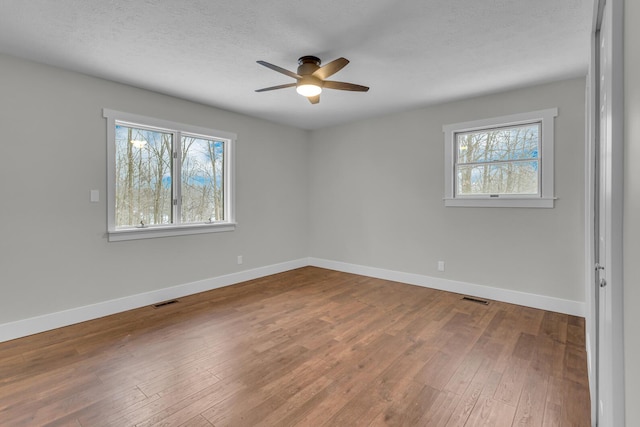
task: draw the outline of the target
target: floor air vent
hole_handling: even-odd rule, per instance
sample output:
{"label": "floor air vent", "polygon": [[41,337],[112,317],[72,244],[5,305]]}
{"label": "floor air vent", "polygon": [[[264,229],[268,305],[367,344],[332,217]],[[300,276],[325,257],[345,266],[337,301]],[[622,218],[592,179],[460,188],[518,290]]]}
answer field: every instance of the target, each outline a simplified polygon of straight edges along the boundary
{"label": "floor air vent", "polygon": [[489,301],[473,297],[467,296],[465,296],[461,299],[463,300],[481,304],[486,305],[490,304],[489,303]]}
{"label": "floor air vent", "polygon": [[151,305],[155,308],[158,308],[173,304],[177,303],[179,301],[175,299],[171,300],[161,302]]}

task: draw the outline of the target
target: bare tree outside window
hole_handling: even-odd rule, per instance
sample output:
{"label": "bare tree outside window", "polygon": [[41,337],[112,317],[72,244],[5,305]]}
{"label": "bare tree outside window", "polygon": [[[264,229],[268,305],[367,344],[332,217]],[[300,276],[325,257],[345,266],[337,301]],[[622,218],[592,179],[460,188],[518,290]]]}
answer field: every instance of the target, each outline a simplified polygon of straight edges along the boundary
{"label": "bare tree outside window", "polygon": [[188,136],[182,138],[182,182],[182,221],[186,223],[214,221],[224,221],[224,196],[223,192],[224,186],[224,175],[223,171],[224,159],[224,142],[196,137]]}
{"label": "bare tree outside window", "polygon": [[[175,197],[173,185],[173,165],[174,137],[173,133],[134,127],[118,124],[116,128],[116,227],[148,226],[174,223],[173,201]],[[180,140],[181,154],[179,158],[181,167],[180,187],[181,199],[181,223],[196,223],[224,221],[224,141],[194,136],[182,136]]]}
{"label": "bare tree outside window", "polygon": [[461,196],[470,195],[483,195],[506,194],[522,195],[539,194],[540,190],[539,168],[540,156],[540,123],[519,126],[484,130],[456,134],[456,194]]}
{"label": "bare tree outside window", "polygon": [[172,220],[172,179],[171,181],[173,134],[127,126],[116,125],[116,193],[115,197],[116,211],[116,227],[136,226],[142,223],[148,225],[170,224]]}

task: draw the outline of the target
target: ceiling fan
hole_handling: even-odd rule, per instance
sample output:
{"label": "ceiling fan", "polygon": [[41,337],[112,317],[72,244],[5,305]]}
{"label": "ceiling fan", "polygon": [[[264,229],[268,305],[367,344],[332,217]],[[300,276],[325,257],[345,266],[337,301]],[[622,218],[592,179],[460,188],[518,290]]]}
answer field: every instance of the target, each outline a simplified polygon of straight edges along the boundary
{"label": "ceiling fan", "polygon": [[350,83],[325,80],[346,66],[350,62],[345,58],[339,58],[321,67],[321,60],[314,56],[304,56],[299,58],[298,63],[297,73],[295,73],[264,61],[257,61],[257,63],[278,72],[293,78],[298,82],[264,88],[256,90],[256,92],[261,92],[292,87],[296,87],[296,91],[301,95],[306,96],[313,105],[319,102],[320,94],[323,88],[341,90],[364,92],[368,91],[369,87],[359,85]]}

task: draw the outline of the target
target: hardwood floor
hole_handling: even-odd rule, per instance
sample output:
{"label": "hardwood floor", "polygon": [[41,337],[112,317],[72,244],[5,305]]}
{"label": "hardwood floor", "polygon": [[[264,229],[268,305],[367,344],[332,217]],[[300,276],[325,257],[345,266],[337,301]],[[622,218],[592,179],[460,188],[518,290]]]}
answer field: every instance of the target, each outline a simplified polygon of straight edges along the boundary
{"label": "hardwood floor", "polygon": [[0,344],[0,425],[5,426],[369,426],[590,426],[590,416],[583,318],[496,302],[487,305],[461,300],[461,295],[310,267],[308,267],[184,298],[160,308],[147,307]]}

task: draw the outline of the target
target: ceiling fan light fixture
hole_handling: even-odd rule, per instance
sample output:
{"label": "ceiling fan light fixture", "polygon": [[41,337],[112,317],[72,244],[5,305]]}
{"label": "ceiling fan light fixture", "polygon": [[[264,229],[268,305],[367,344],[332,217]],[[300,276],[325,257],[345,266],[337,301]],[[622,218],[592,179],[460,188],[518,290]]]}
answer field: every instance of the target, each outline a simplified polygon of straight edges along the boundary
{"label": "ceiling fan light fixture", "polygon": [[322,89],[320,86],[313,84],[301,84],[296,87],[296,89],[297,93],[301,95],[306,97],[310,97],[319,95],[322,91]]}

